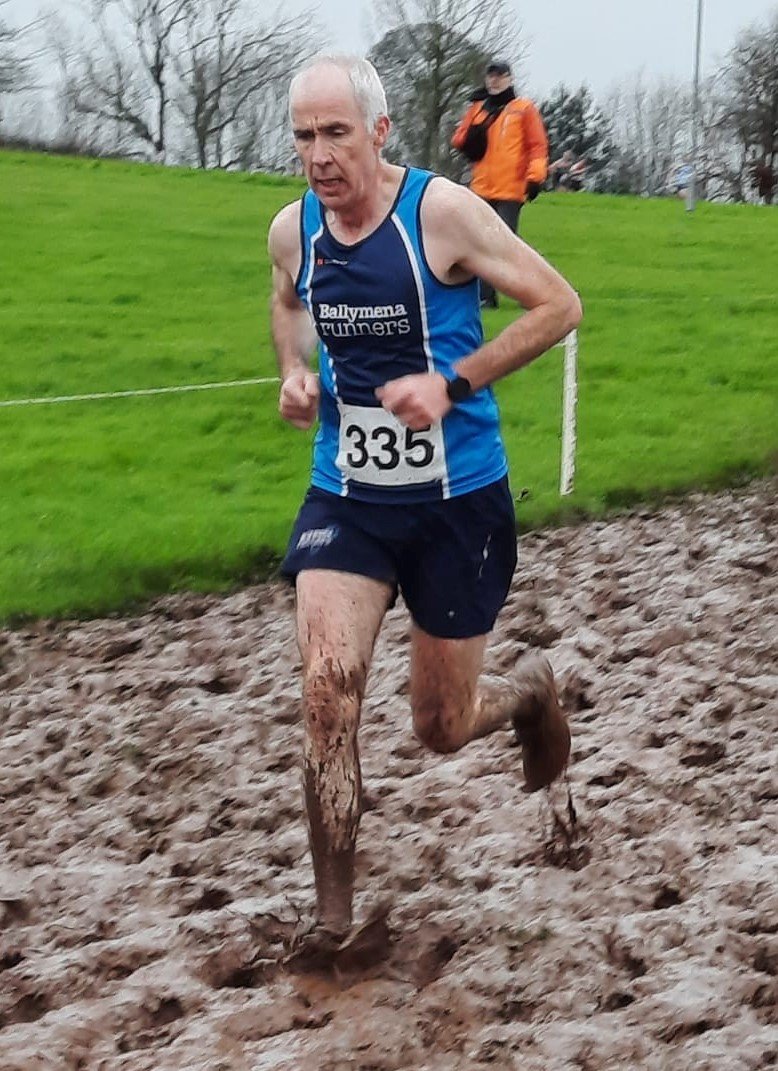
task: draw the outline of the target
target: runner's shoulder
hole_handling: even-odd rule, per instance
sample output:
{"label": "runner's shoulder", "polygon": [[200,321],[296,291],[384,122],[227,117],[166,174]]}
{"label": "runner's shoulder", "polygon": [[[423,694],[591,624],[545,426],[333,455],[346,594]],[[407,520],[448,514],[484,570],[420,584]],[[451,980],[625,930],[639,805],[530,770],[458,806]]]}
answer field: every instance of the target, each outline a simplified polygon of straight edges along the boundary
{"label": "runner's shoulder", "polygon": [[273,262],[280,266],[286,266],[290,261],[299,258],[301,200],[297,200],[282,208],[276,215],[271,223],[268,234],[268,247]]}
{"label": "runner's shoulder", "polygon": [[491,211],[483,200],[465,186],[456,183],[442,176],[435,176],[429,184],[422,203],[422,213],[426,231],[429,227],[438,228],[444,233],[450,234],[453,229],[452,224],[467,229],[473,226],[473,221],[483,214],[489,219]]}

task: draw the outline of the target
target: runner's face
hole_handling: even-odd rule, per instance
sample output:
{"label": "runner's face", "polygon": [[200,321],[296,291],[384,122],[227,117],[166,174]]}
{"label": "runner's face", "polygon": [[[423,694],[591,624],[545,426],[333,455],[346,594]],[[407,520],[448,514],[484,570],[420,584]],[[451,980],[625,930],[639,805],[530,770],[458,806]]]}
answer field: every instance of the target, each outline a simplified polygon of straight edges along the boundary
{"label": "runner's face", "polygon": [[368,130],[345,73],[337,69],[325,68],[304,80],[296,90],[292,106],[292,117],[295,145],[311,189],[327,208],[338,210],[360,201],[375,180],[380,150],[385,142],[389,127],[388,118],[380,117],[373,132]]}

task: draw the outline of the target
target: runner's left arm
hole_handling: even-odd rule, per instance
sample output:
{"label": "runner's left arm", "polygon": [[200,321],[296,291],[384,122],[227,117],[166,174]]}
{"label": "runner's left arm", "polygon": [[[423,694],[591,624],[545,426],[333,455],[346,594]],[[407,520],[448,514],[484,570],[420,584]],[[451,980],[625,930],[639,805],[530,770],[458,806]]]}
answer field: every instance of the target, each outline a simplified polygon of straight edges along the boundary
{"label": "runner's left arm", "polygon": [[487,386],[530,363],[557,343],[579,324],[582,316],[581,302],[573,287],[538,253],[517,236],[486,203],[463,188],[442,180],[433,209],[433,218],[446,219],[445,226],[432,229],[443,238],[444,262],[469,275],[484,279],[500,292],[514,299],[525,311],[493,338],[455,364],[453,371],[469,380],[474,390]]}
{"label": "runner's left arm", "polygon": [[[475,277],[484,279],[500,292],[515,299],[526,311],[494,337],[453,365],[454,374],[467,378],[474,392],[489,385],[535,360],[577,326],[582,316],[581,302],[572,286],[534,250],[515,235],[487,203],[469,191],[444,179],[435,179],[421,207],[427,258],[443,282],[456,283]],[[415,431],[445,416],[451,407],[443,375],[436,373],[407,376],[388,382],[375,393],[383,406]]]}

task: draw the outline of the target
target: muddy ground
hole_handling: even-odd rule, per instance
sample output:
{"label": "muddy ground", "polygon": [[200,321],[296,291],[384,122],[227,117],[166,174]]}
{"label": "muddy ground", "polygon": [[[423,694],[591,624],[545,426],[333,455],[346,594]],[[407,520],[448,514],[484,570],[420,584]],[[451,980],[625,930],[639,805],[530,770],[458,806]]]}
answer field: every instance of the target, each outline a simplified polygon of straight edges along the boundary
{"label": "muddy ground", "polygon": [[258,586],[226,598],[186,596],[163,599],[137,619],[44,623],[0,636],[0,1071],[397,1071],[471,1071],[487,1066],[524,1071],[741,1071],[778,1066],[778,885],[776,481],[651,512],[523,538],[517,577],[487,658],[490,670],[506,669],[527,645],[546,649],[561,682],[575,737],[571,782],[581,826],[575,844],[554,840],[550,803],[522,793],[518,752],[503,732],[448,758],[425,754],[411,733],[407,695],[407,619],[401,606],[388,617],[372,671],[361,736],[366,807],[360,838],[357,917],[363,917],[382,894],[392,898],[390,958],[372,969],[329,977],[296,975],[280,962],[289,933],[312,904],[312,879],[301,812],[298,674],[290,594],[279,585]]}

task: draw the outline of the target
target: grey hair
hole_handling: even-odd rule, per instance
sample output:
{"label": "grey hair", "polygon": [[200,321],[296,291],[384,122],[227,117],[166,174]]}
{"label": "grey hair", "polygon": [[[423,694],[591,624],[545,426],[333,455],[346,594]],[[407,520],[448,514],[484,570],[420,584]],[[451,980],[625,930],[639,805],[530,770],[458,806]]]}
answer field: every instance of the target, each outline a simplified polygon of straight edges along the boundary
{"label": "grey hair", "polygon": [[367,129],[372,132],[379,117],[388,115],[386,95],[375,67],[367,60],[352,54],[332,54],[320,53],[311,58],[292,78],[289,89],[289,114],[291,120],[292,102],[294,93],[299,83],[308,72],[320,66],[333,66],[341,70],[347,75],[352,88],[357,105],[364,118]]}

